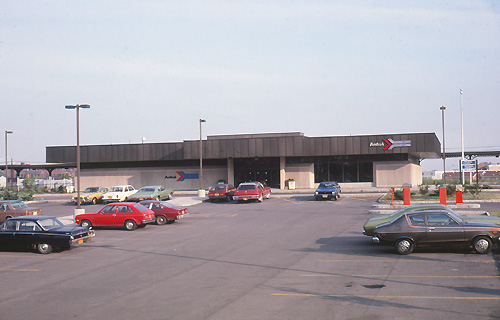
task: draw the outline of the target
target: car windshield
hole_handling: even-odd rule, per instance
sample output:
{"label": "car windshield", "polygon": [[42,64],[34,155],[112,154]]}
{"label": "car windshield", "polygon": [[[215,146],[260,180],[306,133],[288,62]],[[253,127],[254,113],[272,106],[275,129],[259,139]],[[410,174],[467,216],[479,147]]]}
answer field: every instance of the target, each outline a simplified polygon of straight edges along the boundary
{"label": "car windshield", "polygon": [[248,184],[244,185],[240,185],[238,188],[238,190],[253,190],[255,189],[255,185],[251,184]]}
{"label": "car windshield", "polygon": [[211,191],[217,191],[221,190],[223,191],[225,190],[225,186],[213,186],[211,189]]}
{"label": "car windshield", "polygon": [[13,201],[15,202],[11,202],[12,207],[15,209],[27,208],[29,206],[24,203],[25,202],[19,201]]}
{"label": "car windshield", "polygon": [[333,183],[321,183],[319,186],[319,188],[334,188],[335,186],[335,184]]}
{"label": "car windshield", "polygon": [[91,187],[87,188],[82,192],[85,193],[94,193],[99,192],[99,188]]}
{"label": "car windshield", "polygon": [[42,219],[37,221],[40,226],[45,230],[49,230],[55,228],[61,227],[64,226],[57,218],[53,217],[52,218]]}
{"label": "car windshield", "polygon": [[154,192],[155,190],[155,188],[151,188],[152,187],[148,188],[143,188],[139,189],[139,192]]}
{"label": "car windshield", "polygon": [[110,190],[110,192],[121,192],[123,191],[122,187],[112,187]]}

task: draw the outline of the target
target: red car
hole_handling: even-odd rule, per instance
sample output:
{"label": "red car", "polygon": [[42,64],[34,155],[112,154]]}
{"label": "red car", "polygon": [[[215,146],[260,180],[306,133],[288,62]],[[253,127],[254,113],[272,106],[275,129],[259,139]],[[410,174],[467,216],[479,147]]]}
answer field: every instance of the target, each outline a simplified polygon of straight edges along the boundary
{"label": "red car", "polygon": [[208,196],[210,201],[220,200],[231,201],[236,190],[233,185],[229,184],[219,184],[212,186],[209,191]]}
{"label": "red car", "polygon": [[262,202],[264,198],[269,200],[271,193],[271,188],[264,184],[260,182],[246,182],[240,184],[234,194],[233,199],[240,201],[256,200]]}
{"label": "red car", "polygon": [[99,227],[104,226],[119,227],[123,226],[128,230],[133,230],[139,227],[145,227],[147,224],[155,222],[155,215],[153,211],[140,204],[123,202],[124,203],[111,203],[105,206],[97,213],[92,213],[80,214],[75,217],[75,222],[81,226],[90,227],[94,226]]}
{"label": "red car", "polygon": [[140,201],[140,204],[153,211],[156,216],[156,224],[161,225],[168,223],[173,223],[177,220],[182,218],[188,215],[188,209],[184,207],[178,207],[170,203],[165,201],[150,200]]}

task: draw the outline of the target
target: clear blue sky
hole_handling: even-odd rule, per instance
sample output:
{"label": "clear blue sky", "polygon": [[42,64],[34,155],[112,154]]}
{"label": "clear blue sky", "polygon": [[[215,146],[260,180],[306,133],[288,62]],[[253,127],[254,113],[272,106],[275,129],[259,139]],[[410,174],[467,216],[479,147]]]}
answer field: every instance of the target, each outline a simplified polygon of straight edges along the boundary
{"label": "clear blue sky", "polygon": [[[91,104],[91,109],[81,111],[81,144],[139,143],[144,136],[147,142],[172,142],[199,138],[198,119],[205,118],[204,135],[300,131],[307,136],[326,136],[392,133],[435,132],[441,141],[442,134],[440,105],[446,105],[446,144],[449,151],[460,151],[460,88],[464,89],[465,150],[500,149],[500,2],[494,0],[414,1],[326,1],[308,0],[258,1],[93,1],[33,1],[3,0],[0,4],[0,107],[2,112],[1,129],[15,131],[9,137],[9,158],[16,162],[39,163],[45,161],[45,146],[76,145],[75,112],[63,109],[66,104]],[[5,161],[5,150],[0,148],[0,163]]]}

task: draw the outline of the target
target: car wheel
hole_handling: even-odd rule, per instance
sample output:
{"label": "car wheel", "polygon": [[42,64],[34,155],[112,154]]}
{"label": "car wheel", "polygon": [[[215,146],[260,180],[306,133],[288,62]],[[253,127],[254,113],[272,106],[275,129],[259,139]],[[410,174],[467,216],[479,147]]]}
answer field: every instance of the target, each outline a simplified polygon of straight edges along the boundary
{"label": "car wheel", "polygon": [[53,251],[51,250],[53,249],[51,245],[49,244],[43,243],[39,243],[41,244],[37,244],[36,248],[39,253],[44,254],[48,254]]}
{"label": "car wheel", "polygon": [[167,199],[170,200],[174,197],[173,196],[171,192],[170,194],[169,194]]}
{"label": "car wheel", "polygon": [[156,199],[158,201],[162,200],[161,199],[160,196],[157,196]]}
{"label": "car wheel", "polygon": [[5,220],[12,218],[12,216],[6,216]]}
{"label": "car wheel", "polygon": [[263,200],[263,195],[261,194],[258,199],[258,202],[262,202]]}
{"label": "car wheel", "polygon": [[396,241],[395,246],[396,251],[398,254],[405,255],[409,254],[413,251],[414,247],[414,245],[412,241],[408,239],[400,239]]}
{"label": "car wheel", "polygon": [[137,227],[137,225],[135,221],[131,220],[126,220],[124,224],[125,229],[131,231],[136,229]]}
{"label": "car wheel", "polygon": [[97,199],[95,198],[92,199],[92,203],[93,205],[97,204]]}
{"label": "car wheel", "polygon": [[80,226],[85,227],[91,228],[92,227],[92,223],[89,220],[85,219],[80,222]]}
{"label": "car wheel", "polygon": [[483,236],[482,236],[475,238],[473,241],[473,249],[478,253],[483,254],[487,253],[491,250],[492,246],[492,242],[490,238]]}
{"label": "car wheel", "polygon": [[157,217],[156,215],[156,224],[161,225],[163,225],[167,223],[167,221],[166,217],[162,215],[158,215]]}

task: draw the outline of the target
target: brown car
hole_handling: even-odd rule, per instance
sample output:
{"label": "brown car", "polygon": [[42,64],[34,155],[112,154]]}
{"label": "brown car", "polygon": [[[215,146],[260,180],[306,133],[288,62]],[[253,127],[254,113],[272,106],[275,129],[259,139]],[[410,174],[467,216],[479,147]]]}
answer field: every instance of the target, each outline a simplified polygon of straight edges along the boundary
{"label": "brown car", "polygon": [[445,247],[454,246],[469,247],[473,249],[478,253],[486,253],[490,251],[493,245],[498,245],[500,242],[500,226],[496,224],[488,222],[478,222],[464,221],[461,217],[446,210],[425,210],[421,211],[414,211],[406,213],[396,218],[391,221],[380,225],[375,228],[374,233],[373,242],[378,243],[393,245],[399,254],[410,254],[417,246],[430,246]]}
{"label": "brown car", "polygon": [[17,200],[4,200],[0,202],[0,223],[4,221],[9,218],[13,217],[29,215],[38,215],[42,214],[42,208],[35,208],[27,206],[23,201]]}

